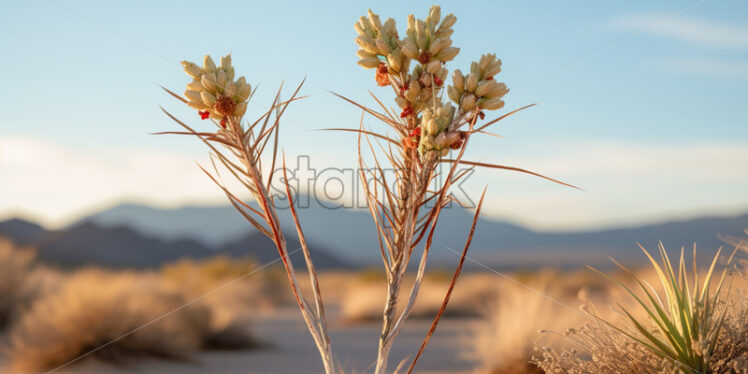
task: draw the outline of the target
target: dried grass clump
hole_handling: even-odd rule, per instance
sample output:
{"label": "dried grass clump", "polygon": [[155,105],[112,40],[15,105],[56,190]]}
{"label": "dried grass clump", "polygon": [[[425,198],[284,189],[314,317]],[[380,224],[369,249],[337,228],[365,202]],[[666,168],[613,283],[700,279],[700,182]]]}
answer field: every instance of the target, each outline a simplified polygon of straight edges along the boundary
{"label": "dried grass clump", "polygon": [[556,274],[542,273],[523,287],[512,283],[503,283],[496,296],[494,303],[484,311],[485,315],[483,322],[474,329],[469,355],[477,359],[480,363],[479,371],[494,374],[529,374],[543,372],[531,362],[535,344],[539,343],[559,348],[566,347],[570,344],[557,334],[541,334],[540,330],[562,331],[579,324],[584,317],[575,310],[570,310],[564,305],[572,305],[571,301],[564,298],[565,288],[559,281]]}
{"label": "dried grass clump", "polygon": [[27,294],[25,284],[31,270],[31,264],[34,258],[34,252],[29,249],[22,249],[18,248],[9,240],[0,237],[0,329],[4,328],[9,322],[17,311],[19,304],[23,304]]}
{"label": "dried grass clump", "polygon": [[74,275],[55,292],[47,294],[35,301],[9,330],[7,352],[14,369],[20,371],[48,370],[90,356],[117,362],[127,356],[150,356],[166,358],[184,358],[202,347],[205,339],[211,336],[209,309],[196,304],[170,314],[186,302],[178,293],[168,291],[161,287],[154,278],[134,273],[115,274],[97,270],[84,270]]}
{"label": "dried grass clump", "polygon": [[[533,364],[546,373],[590,374],[597,373],[626,373],[649,374],[676,373],[677,369],[668,361],[657,356],[645,348],[599,320],[596,320],[577,329],[570,329],[564,335],[569,341],[573,342],[576,348],[558,349],[548,345],[537,348],[536,356],[533,357]],[[581,353],[576,349],[583,349]]]}
{"label": "dried grass clump", "polygon": [[[189,299],[195,299],[209,293],[203,300],[213,309],[214,320],[220,318],[219,325],[234,320],[234,314],[272,311],[287,298],[287,294],[277,292],[282,286],[282,280],[281,275],[269,269],[262,272],[253,273],[260,265],[250,258],[235,259],[224,256],[218,256],[203,260],[183,259],[173,263],[165,265],[160,272],[166,286],[179,290]],[[251,273],[251,280],[241,281],[230,287],[222,287],[231,282],[248,277]],[[219,288],[218,292],[211,292]]]}
{"label": "dried grass clump", "polygon": [[[381,319],[382,309],[381,300],[386,297],[387,287],[386,279],[382,277],[375,277],[368,271],[356,279],[352,279],[341,300],[342,317],[346,323],[368,322]],[[494,302],[498,287],[494,276],[483,274],[467,274],[454,286],[454,295],[444,313],[444,317],[479,317],[489,303]],[[439,311],[442,305],[444,296],[450,285],[450,279],[439,277],[426,276],[421,284],[418,298],[412,308],[409,318],[433,318]],[[407,275],[403,280],[403,287],[412,287],[415,280],[413,275]],[[404,300],[399,300],[396,311],[401,313],[405,305]]]}
{"label": "dried grass clump", "polygon": [[728,301],[730,308],[718,337],[715,349],[712,354],[712,372],[717,373],[739,373],[744,374],[748,373],[748,290],[745,286],[748,281],[748,262],[744,262],[741,271],[742,275],[741,284],[743,287],[736,292],[734,298]]}

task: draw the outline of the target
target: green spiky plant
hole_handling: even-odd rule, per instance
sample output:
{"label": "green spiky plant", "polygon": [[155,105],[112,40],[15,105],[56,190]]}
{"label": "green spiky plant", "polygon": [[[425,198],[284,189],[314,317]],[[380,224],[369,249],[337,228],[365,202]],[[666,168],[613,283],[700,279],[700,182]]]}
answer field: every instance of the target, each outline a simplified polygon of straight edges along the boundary
{"label": "green spiky plant", "polygon": [[640,317],[635,317],[631,311],[621,307],[629,326],[620,327],[613,323],[603,320],[607,325],[626,336],[658,356],[672,362],[682,373],[709,373],[710,362],[727,310],[724,306],[721,295],[728,268],[735,254],[734,250],[721,273],[715,287],[712,287],[714,273],[722,248],[716,253],[701,283],[699,281],[699,273],[696,261],[696,250],[694,246],[692,274],[687,269],[683,248],[677,265],[672,263],[662,243],[658,247],[661,260],[660,264],[644,247],[640,246],[652,265],[661,284],[663,292],[658,293],[653,286],[624,266],[613,260],[616,265],[633,277],[645,297],[641,297],[619,280],[592,268],[591,269],[616,283],[635,299],[638,305],[655,326],[653,330],[649,322]]}

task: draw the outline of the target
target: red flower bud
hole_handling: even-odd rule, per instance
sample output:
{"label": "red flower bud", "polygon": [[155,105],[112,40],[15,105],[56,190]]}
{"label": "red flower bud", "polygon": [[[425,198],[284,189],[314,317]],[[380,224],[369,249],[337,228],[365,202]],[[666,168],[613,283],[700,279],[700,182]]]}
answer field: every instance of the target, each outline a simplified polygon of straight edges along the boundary
{"label": "red flower bud", "polygon": [[429,62],[431,57],[431,54],[427,51],[424,50],[420,55],[419,54],[418,60],[421,64],[425,64]]}
{"label": "red flower bud", "polygon": [[385,86],[390,85],[388,68],[386,64],[381,62],[377,68],[377,69],[375,78],[378,85],[379,86]]}
{"label": "red flower bud", "polygon": [[401,114],[401,118],[405,118],[409,116],[413,115],[414,111],[412,107],[410,105],[403,110]]}
{"label": "red flower bud", "polygon": [[206,110],[207,111],[198,111],[198,115],[199,114],[201,119],[204,120],[209,118],[210,116],[210,112]]}

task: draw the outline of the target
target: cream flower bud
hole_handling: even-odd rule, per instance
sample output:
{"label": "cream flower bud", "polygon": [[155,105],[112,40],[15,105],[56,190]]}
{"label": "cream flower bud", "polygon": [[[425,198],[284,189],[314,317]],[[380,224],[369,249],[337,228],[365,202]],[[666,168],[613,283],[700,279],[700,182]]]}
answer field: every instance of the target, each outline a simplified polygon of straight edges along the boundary
{"label": "cream flower bud", "polygon": [[456,57],[460,50],[459,48],[455,47],[448,47],[443,50],[436,56],[435,57],[443,61],[450,61]]}
{"label": "cream flower bud", "polygon": [[448,86],[447,90],[448,96],[450,99],[456,103],[459,103],[460,98],[460,94],[454,86]]}
{"label": "cream flower bud", "polygon": [[201,75],[203,74],[203,70],[198,66],[195,64],[191,62],[185,61],[180,62],[183,66],[186,73],[191,76],[195,79],[200,79]]}
{"label": "cream flower bud", "polygon": [[246,101],[249,97],[251,93],[251,86],[248,84],[244,84],[239,88],[237,89],[236,96],[237,97],[239,101]]}
{"label": "cream flower bud", "polygon": [[439,29],[435,34],[436,37],[444,39],[449,39],[453,33],[455,31],[454,30],[450,28],[451,29]]}
{"label": "cream flower bud", "polygon": [[464,89],[464,77],[462,73],[459,69],[458,69],[454,71],[452,78],[455,89],[460,93],[465,90]]}
{"label": "cream flower bud", "polygon": [[441,16],[441,11],[440,6],[436,5],[433,5],[430,9],[428,18],[436,23],[440,20]]}
{"label": "cream flower bud", "polygon": [[203,90],[200,94],[201,99],[206,106],[211,107],[215,105],[216,99],[216,97],[212,94],[208,92],[204,91]]}
{"label": "cream flower bud", "polygon": [[228,79],[224,70],[220,69],[218,70],[216,86],[217,86],[217,92],[223,92],[225,88]]}
{"label": "cream flower bud", "polygon": [[368,11],[368,16],[371,23],[376,29],[380,29],[382,28],[382,24],[380,19],[378,15],[374,13],[370,8]]}
{"label": "cream flower bud", "polygon": [[487,99],[479,106],[483,109],[488,110],[494,110],[502,108],[504,106],[504,102],[500,97],[497,97],[493,98]]}
{"label": "cream flower bud", "polygon": [[221,68],[228,71],[231,66],[231,62],[232,62],[230,53],[229,55],[228,53],[227,55],[221,58]]}
{"label": "cream flower bud", "polygon": [[415,27],[416,31],[419,36],[425,34],[425,23],[421,20],[416,20]]}
{"label": "cream flower bud", "polygon": [[206,106],[201,100],[199,101],[195,101],[189,100],[187,104],[192,108],[198,110],[203,110],[210,109],[210,107]]}
{"label": "cream flower bud", "polygon": [[375,43],[374,40],[366,36],[359,36],[354,40],[359,46],[359,47],[368,51],[371,53],[376,54],[377,52],[377,48]]}
{"label": "cream flower bud", "polygon": [[376,53],[372,53],[367,50],[363,49],[359,49],[356,53],[356,55],[360,58],[376,58],[377,54]]}
{"label": "cream flower bud", "polygon": [[499,59],[498,62],[488,67],[484,74],[484,78],[485,77],[493,76],[501,72],[501,62]]}
{"label": "cream flower bud", "polygon": [[482,97],[487,95],[494,87],[494,86],[498,84],[493,80],[486,80],[488,81],[483,81],[479,83],[475,91],[475,95],[479,97]]}
{"label": "cream flower bud", "polygon": [[388,55],[391,51],[390,47],[383,41],[381,39],[377,39],[373,42],[375,42],[377,53],[381,55]]}
{"label": "cream flower bud", "polygon": [[488,68],[492,61],[491,55],[483,55],[479,61],[478,64],[478,69],[482,71],[484,71]]}
{"label": "cream flower bud", "polygon": [[505,84],[503,83],[498,83],[492,88],[490,92],[486,95],[485,96],[489,98],[499,97],[503,97],[509,91]]}
{"label": "cream flower bud", "polygon": [[202,101],[200,93],[200,91],[185,90],[184,95],[188,101],[193,101],[198,102]]}
{"label": "cream flower bud", "polygon": [[456,16],[455,15],[451,13],[444,17],[440,26],[440,29],[446,29],[450,28],[455,24],[457,20]]}
{"label": "cream flower bud", "polygon": [[412,39],[408,38],[409,39],[406,39],[401,47],[402,52],[408,57],[412,59],[418,59],[419,55],[418,51],[418,47],[414,41]]}
{"label": "cream flower bud", "polygon": [[196,91],[200,91],[204,89],[200,81],[196,79],[193,80],[193,81],[187,84],[187,89],[189,90]]}
{"label": "cream flower bud", "polygon": [[441,68],[441,62],[437,60],[433,60],[426,65],[425,69],[428,73],[432,74],[436,74]]}
{"label": "cream flower bud", "polygon": [[441,149],[440,153],[440,157],[445,157],[449,154],[450,150],[450,148],[446,147],[448,148],[445,148]]}
{"label": "cream flower bud", "polygon": [[414,15],[413,14],[409,14],[407,20],[407,25],[408,29],[415,29],[416,25],[416,20]]}
{"label": "cream flower bud", "polygon": [[369,69],[378,67],[381,62],[378,58],[374,57],[368,57],[370,58],[365,58],[361,59],[357,62],[358,64],[359,65],[365,68]]}
{"label": "cream flower bud", "polygon": [[210,91],[208,92],[215,93],[216,91],[216,74],[212,72],[211,73],[203,74],[200,81],[205,90]]}
{"label": "cream flower bud", "polygon": [[396,50],[396,51],[388,55],[387,56],[387,63],[389,68],[395,72],[397,72],[401,71],[401,60],[399,50]]}
{"label": "cream flower bud", "polygon": [[234,110],[233,115],[237,117],[240,117],[244,115],[247,109],[247,103],[245,102],[241,102],[237,104],[236,103]]}
{"label": "cream flower bud", "polygon": [[210,55],[205,55],[203,63],[203,67],[206,72],[210,72],[215,71],[216,67],[216,66],[213,60]]}
{"label": "cream flower bud", "polygon": [[447,39],[443,39],[437,38],[436,40],[432,41],[432,42],[428,50],[432,55],[435,55],[442,51],[445,48],[451,44],[451,41]]}
{"label": "cream flower bud", "polygon": [[466,94],[462,99],[461,105],[461,109],[465,112],[472,110],[475,106],[475,102],[476,100],[475,96],[471,94]]}
{"label": "cream flower bud", "polygon": [[228,81],[224,89],[224,94],[229,97],[232,98],[236,92],[236,86],[234,82],[232,81]]}
{"label": "cream flower bud", "polygon": [[434,119],[432,119],[427,122],[426,123],[426,129],[429,134],[437,134],[439,131],[439,127],[437,123]]}
{"label": "cream flower bud", "polygon": [[365,35],[365,31],[363,26],[362,26],[360,22],[357,22],[354,24],[354,28],[358,35]]}
{"label": "cream flower bud", "polygon": [[465,90],[468,92],[474,92],[477,86],[478,81],[478,77],[477,74],[471,73],[468,77],[466,83]]}
{"label": "cream flower bud", "polygon": [[403,98],[398,96],[395,99],[396,104],[402,109],[406,108],[408,104],[407,100]]}

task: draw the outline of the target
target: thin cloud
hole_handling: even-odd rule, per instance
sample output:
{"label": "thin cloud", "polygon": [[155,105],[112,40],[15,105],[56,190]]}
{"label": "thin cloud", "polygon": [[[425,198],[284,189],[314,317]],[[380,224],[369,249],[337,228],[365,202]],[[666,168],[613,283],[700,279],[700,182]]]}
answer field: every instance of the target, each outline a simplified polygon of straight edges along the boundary
{"label": "thin cloud", "polygon": [[613,20],[611,24],[615,28],[630,31],[636,31],[647,28],[645,32],[651,35],[685,42],[707,47],[731,49],[748,49],[748,27],[730,23],[679,16],[675,16],[658,23],[662,16],[651,14],[624,16]]}
{"label": "thin cloud", "polygon": [[689,74],[713,75],[731,77],[748,77],[748,61],[743,61],[713,58],[679,58],[665,60],[661,62],[662,67],[670,71]]}

